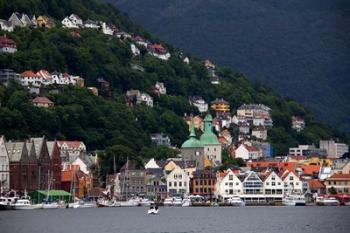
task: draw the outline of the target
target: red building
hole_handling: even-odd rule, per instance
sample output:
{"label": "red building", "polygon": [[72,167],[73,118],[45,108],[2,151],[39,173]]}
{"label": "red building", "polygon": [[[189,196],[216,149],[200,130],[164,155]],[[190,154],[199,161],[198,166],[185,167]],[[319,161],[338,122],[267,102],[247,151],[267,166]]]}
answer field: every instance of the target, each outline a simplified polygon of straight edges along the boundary
{"label": "red building", "polygon": [[24,190],[28,190],[29,187],[28,182],[28,169],[29,159],[28,154],[27,147],[25,142],[8,142],[10,143],[6,143],[6,148],[8,152],[10,164],[10,189],[12,189],[20,192],[24,192]]}
{"label": "red building", "polygon": [[214,195],[216,183],[216,176],[215,172],[211,169],[205,169],[203,170],[196,170],[193,174],[193,178],[191,179],[190,192],[194,195],[200,195],[209,199],[211,199]]}
{"label": "red building", "polygon": [[31,192],[39,189],[39,170],[37,158],[35,148],[35,146],[33,142],[27,142],[26,145],[27,145],[28,157],[28,168],[27,172],[28,182],[28,192]]}
{"label": "red building", "polygon": [[38,168],[38,173],[39,189],[43,190],[48,189],[48,185],[52,175],[51,174],[51,159],[49,155],[48,149],[46,141],[45,136],[44,136],[40,138],[31,138],[31,140],[34,144],[35,149],[37,158]]}
{"label": "red building", "polygon": [[51,189],[61,190],[61,172],[62,168],[61,163],[60,150],[58,146],[56,141],[49,141],[48,143],[47,141],[47,146],[49,154],[51,161]]}

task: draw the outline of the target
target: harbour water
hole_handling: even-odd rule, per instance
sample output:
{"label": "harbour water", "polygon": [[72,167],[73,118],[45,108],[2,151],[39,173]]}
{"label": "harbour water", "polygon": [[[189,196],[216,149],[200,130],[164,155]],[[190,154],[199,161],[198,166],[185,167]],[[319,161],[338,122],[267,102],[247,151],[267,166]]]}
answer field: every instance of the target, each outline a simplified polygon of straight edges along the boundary
{"label": "harbour water", "polygon": [[81,232],[88,233],[197,233],[222,233],[226,232],[249,233],[299,233],[303,232],[314,233],[346,233],[350,232],[350,207],[279,207],[227,207],[207,208],[195,207],[183,208],[169,207],[160,208],[160,215],[146,215],[147,208],[106,208],[72,209],[40,210],[14,211],[0,211],[0,233],[77,233]]}

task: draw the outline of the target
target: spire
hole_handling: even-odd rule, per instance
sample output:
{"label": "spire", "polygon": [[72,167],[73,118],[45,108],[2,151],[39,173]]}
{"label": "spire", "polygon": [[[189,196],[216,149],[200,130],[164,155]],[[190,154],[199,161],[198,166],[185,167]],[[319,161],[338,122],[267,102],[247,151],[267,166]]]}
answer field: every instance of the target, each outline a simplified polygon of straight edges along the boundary
{"label": "spire", "polygon": [[190,132],[190,136],[188,137],[196,137],[194,126],[194,121],[192,116],[191,118]]}

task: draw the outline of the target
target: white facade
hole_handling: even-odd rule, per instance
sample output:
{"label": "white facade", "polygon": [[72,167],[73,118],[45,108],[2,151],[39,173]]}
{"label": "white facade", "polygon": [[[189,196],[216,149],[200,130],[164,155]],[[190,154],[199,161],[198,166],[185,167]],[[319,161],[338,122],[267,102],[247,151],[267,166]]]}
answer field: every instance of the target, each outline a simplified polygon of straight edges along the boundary
{"label": "white facade", "polygon": [[35,76],[22,76],[21,74],[20,79],[20,81],[22,86],[41,87],[41,85],[43,81],[43,80],[39,75]]}
{"label": "white facade", "polygon": [[73,23],[69,18],[70,17],[65,17],[61,22],[64,28],[79,28],[79,26]]}
{"label": "white facade", "polygon": [[186,172],[178,166],[177,166],[167,175],[166,179],[167,183],[167,192],[173,195],[175,194],[176,195],[188,194],[189,192],[189,184],[190,180],[188,175],[187,172]]}
{"label": "white facade", "polygon": [[155,87],[155,88],[159,93],[160,94],[165,95],[166,93],[166,88],[163,82],[156,82]]}
{"label": "white facade", "polygon": [[153,98],[149,95],[146,93],[142,93],[138,96],[137,97],[137,104],[142,104],[142,103],[146,105],[146,106],[153,107]]}
{"label": "white facade", "polygon": [[241,144],[235,151],[235,158],[241,158],[245,160],[252,160],[260,158],[262,155],[260,151],[256,148],[252,149],[252,148],[243,144]]}
{"label": "white facade", "polygon": [[78,16],[74,14],[71,14],[69,17],[70,21],[75,25],[79,27],[82,27],[83,26],[83,22],[81,18]]}
{"label": "white facade", "polygon": [[13,32],[14,28],[12,24],[11,23],[11,22],[5,20],[1,20],[0,18],[0,29],[4,31],[11,32]]}
{"label": "white facade", "polygon": [[302,182],[297,175],[293,172],[286,171],[282,176],[284,185],[284,193],[291,193],[293,192],[298,193],[302,193],[303,191],[303,186]]}
{"label": "white facade", "polygon": [[254,136],[258,139],[265,140],[267,140],[267,130],[265,129],[253,129],[252,132],[252,136]]}
{"label": "white facade", "polygon": [[195,100],[192,102],[193,106],[197,107],[198,111],[202,113],[207,112],[208,110],[208,103],[206,102],[202,99],[199,99]]}
{"label": "white facade", "polygon": [[150,159],[145,165],[145,169],[159,169],[160,167],[156,162],[154,158]]}
{"label": "white facade", "polygon": [[71,164],[74,165],[78,165],[81,171],[86,174],[89,175],[90,173],[90,171],[87,164],[79,157]]}
{"label": "white facade", "polygon": [[265,124],[265,119],[263,118],[254,118],[253,121],[253,125],[256,126],[261,126]]}
{"label": "white facade", "polygon": [[102,24],[102,30],[103,34],[109,35],[113,35],[114,33],[115,32],[111,29],[113,28],[110,28],[104,21]]}
{"label": "white facade", "polygon": [[220,196],[222,197],[228,195],[242,195],[243,193],[243,184],[240,179],[236,176],[231,169],[227,169],[225,177],[217,177],[217,181],[216,185],[215,194],[218,198]]}
{"label": "white facade", "polygon": [[140,51],[135,45],[131,43],[130,47],[132,52],[134,56],[139,56],[140,55]]}
{"label": "white facade", "polygon": [[10,181],[9,162],[9,158],[7,150],[5,145],[4,136],[0,137],[0,193],[5,192],[3,191],[8,191],[10,186]]}
{"label": "white facade", "polygon": [[282,179],[274,172],[272,170],[265,179],[263,184],[264,194],[268,197],[278,198],[282,198],[284,193],[284,183]]}

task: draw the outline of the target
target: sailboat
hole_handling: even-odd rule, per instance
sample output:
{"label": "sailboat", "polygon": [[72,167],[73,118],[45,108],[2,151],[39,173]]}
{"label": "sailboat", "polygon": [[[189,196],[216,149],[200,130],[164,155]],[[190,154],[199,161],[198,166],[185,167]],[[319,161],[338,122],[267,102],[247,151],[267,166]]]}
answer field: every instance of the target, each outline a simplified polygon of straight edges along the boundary
{"label": "sailboat", "polygon": [[48,170],[48,187],[46,197],[46,202],[42,203],[42,208],[45,209],[55,209],[60,208],[60,205],[56,202],[50,202],[50,190],[52,177],[50,177],[50,173]]}
{"label": "sailboat", "polygon": [[[127,194],[125,191],[125,201],[119,201],[115,202],[116,205],[122,207],[135,207],[140,205],[140,200],[138,198],[134,198],[128,199]],[[121,192],[122,196],[125,189],[126,176],[128,175],[128,173],[129,161],[127,157],[127,159],[126,166],[124,172],[123,182],[123,186]]]}

